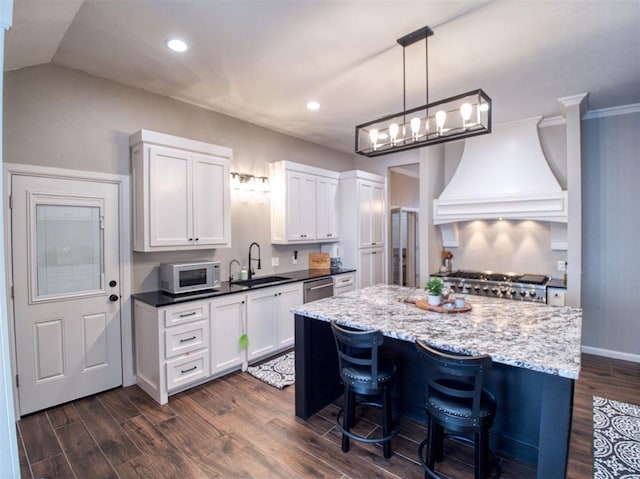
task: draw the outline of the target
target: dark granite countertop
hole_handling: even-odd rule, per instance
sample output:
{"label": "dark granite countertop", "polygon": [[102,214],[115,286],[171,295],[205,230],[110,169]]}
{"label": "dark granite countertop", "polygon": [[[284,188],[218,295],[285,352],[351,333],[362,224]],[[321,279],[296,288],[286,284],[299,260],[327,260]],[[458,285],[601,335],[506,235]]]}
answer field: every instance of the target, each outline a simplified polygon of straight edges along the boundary
{"label": "dark granite countertop", "polygon": [[[278,286],[284,284],[322,278],[345,273],[355,272],[355,269],[343,268],[338,269],[316,270],[302,270],[278,273],[276,275],[290,278],[276,283],[271,283],[249,287],[235,284],[227,281],[223,282],[220,289],[200,291],[175,295],[170,294],[160,291],[155,291],[132,294],[133,298],[149,305],[156,307],[168,306],[191,301],[205,299],[254,290],[266,287]],[[256,275],[254,278],[258,279],[260,276]]]}

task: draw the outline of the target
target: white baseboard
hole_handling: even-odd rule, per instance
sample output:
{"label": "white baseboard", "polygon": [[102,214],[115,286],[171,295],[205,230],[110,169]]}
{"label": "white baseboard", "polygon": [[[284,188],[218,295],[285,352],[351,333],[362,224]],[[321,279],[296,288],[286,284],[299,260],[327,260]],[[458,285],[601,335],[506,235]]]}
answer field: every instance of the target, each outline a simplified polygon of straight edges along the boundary
{"label": "white baseboard", "polygon": [[608,357],[608,358],[624,360],[633,362],[640,363],[640,354],[634,354],[616,351],[586,346],[582,345],[581,348],[582,352],[599,356]]}

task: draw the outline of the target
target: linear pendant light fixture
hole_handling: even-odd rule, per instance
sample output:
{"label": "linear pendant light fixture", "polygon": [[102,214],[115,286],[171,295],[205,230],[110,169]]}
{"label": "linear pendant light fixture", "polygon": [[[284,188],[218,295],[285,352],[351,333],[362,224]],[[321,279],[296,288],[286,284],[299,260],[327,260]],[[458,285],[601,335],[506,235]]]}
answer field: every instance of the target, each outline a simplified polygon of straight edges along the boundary
{"label": "linear pendant light fixture", "polygon": [[[428,37],[434,34],[430,27],[426,26],[418,30],[404,36],[396,41],[403,47],[403,111],[356,126],[355,153],[369,157],[373,157],[411,149],[475,136],[491,132],[491,100],[483,90],[477,89],[429,104],[428,79]],[[425,45],[426,100],[425,105],[406,110],[405,48],[424,39]]]}

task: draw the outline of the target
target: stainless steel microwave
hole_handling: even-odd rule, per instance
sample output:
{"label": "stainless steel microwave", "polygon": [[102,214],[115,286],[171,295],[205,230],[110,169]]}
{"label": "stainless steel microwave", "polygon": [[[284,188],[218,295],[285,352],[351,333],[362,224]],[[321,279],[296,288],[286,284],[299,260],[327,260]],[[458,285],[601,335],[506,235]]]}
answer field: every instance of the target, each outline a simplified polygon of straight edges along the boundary
{"label": "stainless steel microwave", "polygon": [[164,263],[160,264],[160,290],[173,294],[177,294],[203,290],[221,288],[220,273],[220,262],[206,261],[199,261],[195,262],[171,263]]}

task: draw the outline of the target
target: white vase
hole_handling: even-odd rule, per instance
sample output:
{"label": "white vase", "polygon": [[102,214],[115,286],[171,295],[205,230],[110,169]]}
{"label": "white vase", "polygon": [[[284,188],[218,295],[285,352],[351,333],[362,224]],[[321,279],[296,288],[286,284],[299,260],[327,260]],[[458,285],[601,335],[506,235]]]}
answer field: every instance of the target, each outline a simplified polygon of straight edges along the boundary
{"label": "white vase", "polygon": [[439,306],[441,301],[440,295],[428,295],[428,304],[432,306]]}

